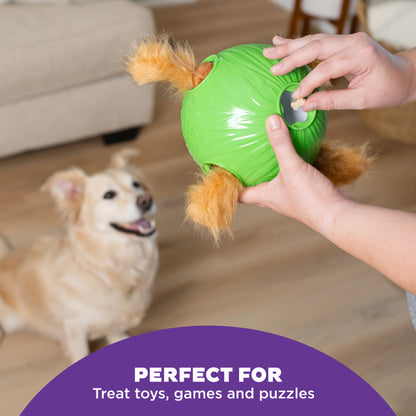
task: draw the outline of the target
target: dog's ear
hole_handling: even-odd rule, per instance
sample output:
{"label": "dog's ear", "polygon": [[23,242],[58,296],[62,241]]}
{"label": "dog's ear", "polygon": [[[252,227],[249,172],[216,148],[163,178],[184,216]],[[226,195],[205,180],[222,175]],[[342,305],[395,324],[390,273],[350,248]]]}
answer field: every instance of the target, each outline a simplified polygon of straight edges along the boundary
{"label": "dog's ear", "polygon": [[41,191],[49,191],[53,197],[59,210],[63,215],[65,219],[73,222],[77,221],[83,200],[84,196],[84,192],[87,175],[80,169],[75,167],[70,169],[56,172],[50,177],[49,177],[41,187]]}
{"label": "dog's ear", "polygon": [[138,149],[130,148],[125,148],[113,154],[110,160],[109,167],[109,168],[116,169],[121,169],[129,165],[131,161],[138,157],[140,155],[140,151]]}

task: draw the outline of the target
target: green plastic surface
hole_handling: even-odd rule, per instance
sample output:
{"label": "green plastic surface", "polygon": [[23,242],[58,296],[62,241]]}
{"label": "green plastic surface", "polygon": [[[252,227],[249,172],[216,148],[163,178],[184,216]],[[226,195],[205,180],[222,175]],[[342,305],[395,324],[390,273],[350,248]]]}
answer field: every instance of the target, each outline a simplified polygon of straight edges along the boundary
{"label": "green plastic surface", "polygon": [[[283,91],[293,91],[310,70],[308,67],[301,67],[284,76],[271,75],[270,67],[279,61],[266,59],[261,52],[270,45],[248,44],[229,48],[209,57],[203,61],[214,62],[214,67],[202,83],[185,94],[181,114],[182,131],[188,150],[198,165],[206,172],[212,165],[221,166],[239,178],[244,185],[251,186],[273,179],[279,173],[279,167],[274,153],[268,141],[265,123],[268,116],[274,113],[283,116],[284,110],[280,100]],[[315,160],[326,131],[327,116],[325,111],[309,111],[305,122],[298,121],[288,125],[293,144],[299,155],[310,164]]]}

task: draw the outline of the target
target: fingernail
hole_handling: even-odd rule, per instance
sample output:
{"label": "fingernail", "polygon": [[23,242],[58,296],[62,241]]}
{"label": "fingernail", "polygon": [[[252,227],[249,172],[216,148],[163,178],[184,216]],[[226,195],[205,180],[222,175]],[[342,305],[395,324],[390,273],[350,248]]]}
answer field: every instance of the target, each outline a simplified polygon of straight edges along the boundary
{"label": "fingernail", "polygon": [[279,63],[271,67],[271,71],[272,73],[276,73],[280,72],[281,68],[282,70],[282,65],[283,64]]}
{"label": "fingernail", "polygon": [[276,115],[271,115],[267,120],[267,125],[270,130],[275,130],[280,128],[281,126],[281,119]]}
{"label": "fingernail", "polygon": [[305,111],[312,111],[317,109],[318,108],[318,104],[315,102],[311,102],[313,103],[307,103],[307,105]]}
{"label": "fingernail", "polygon": [[292,98],[302,98],[301,91],[300,87],[299,89],[298,87],[292,94]]}
{"label": "fingernail", "polygon": [[274,51],[274,47],[269,47],[267,48],[266,48],[262,51],[268,53],[270,52],[273,52]]}
{"label": "fingernail", "polygon": [[272,44],[277,44],[281,42],[283,39],[282,37],[278,36],[274,36],[272,42],[274,43]]}

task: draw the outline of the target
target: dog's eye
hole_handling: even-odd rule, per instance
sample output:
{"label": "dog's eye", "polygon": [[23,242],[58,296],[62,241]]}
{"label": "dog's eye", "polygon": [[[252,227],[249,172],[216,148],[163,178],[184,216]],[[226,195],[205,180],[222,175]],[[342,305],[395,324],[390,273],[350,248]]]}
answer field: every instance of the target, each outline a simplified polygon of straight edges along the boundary
{"label": "dog's eye", "polygon": [[140,183],[137,181],[133,181],[133,183],[132,184],[134,188],[140,188]]}
{"label": "dog's eye", "polygon": [[111,190],[109,191],[108,191],[104,194],[103,198],[106,199],[112,199],[116,197],[117,193],[115,191]]}

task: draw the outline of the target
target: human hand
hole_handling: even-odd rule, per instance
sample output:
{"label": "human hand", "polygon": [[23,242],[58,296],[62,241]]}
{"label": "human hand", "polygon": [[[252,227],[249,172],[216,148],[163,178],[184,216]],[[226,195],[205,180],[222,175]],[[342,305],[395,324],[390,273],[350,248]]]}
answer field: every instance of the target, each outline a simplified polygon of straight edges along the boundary
{"label": "human hand", "polygon": [[263,183],[253,187],[247,187],[240,197],[240,203],[253,204],[273,209],[277,212],[300,221],[322,234],[328,237],[331,231],[331,226],[337,213],[345,206],[354,202],[351,197],[336,188],[327,178],[311,165],[307,163],[296,153],[291,140],[287,126],[279,116],[273,115],[267,119],[267,133],[272,147],[279,162],[280,172],[272,181]]}
{"label": "human hand", "polygon": [[[295,99],[309,96],[303,106],[303,111],[319,110],[381,108],[403,104],[416,99],[416,68],[415,49],[408,51],[413,53],[393,55],[364,33],[356,33],[351,35],[333,35],[321,34],[311,35],[296,39],[286,39],[275,36],[273,40],[274,47],[266,48],[263,53],[266,58],[273,59],[281,59],[280,63],[271,67],[271,72],[276,75],[283,75],[298,67],[305,65],[315,60],[321,61],[300,83],[298,88],[292,95]],[[349,82],[348,89],[316,92],[311,94],[315,89],[331,79],[338,78],[344,76]]]}

